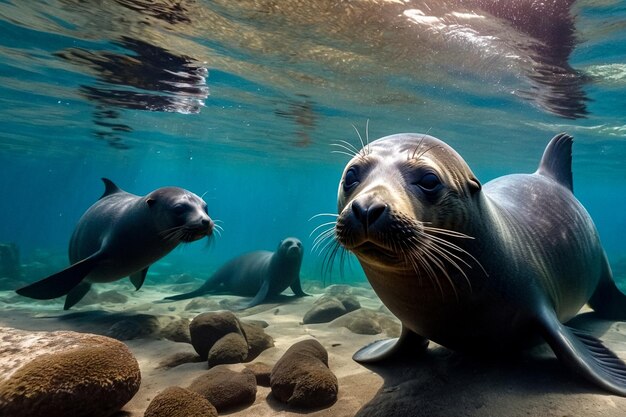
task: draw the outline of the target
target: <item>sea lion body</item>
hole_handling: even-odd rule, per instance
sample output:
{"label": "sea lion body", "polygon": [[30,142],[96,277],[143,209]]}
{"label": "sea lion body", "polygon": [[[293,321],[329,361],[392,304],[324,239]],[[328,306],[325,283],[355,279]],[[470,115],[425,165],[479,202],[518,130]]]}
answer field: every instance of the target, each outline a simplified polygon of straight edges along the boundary
{"label": "sea lion body", "polygon": [[242,308],[248,308],[262,303],[267,299],[279,294],[290,287],[296,296],[306,296],[301,287],[299,274],[303,255],[303,249],[300,240],[290,237],[281,241],[275,252],[265,251],[255,251],[241,255],[231,260],[218,269],[200,288],[189,293],[164,298],[168,300],[180,300],[195,297],[214,292],[224,292],[236,295],[255,297]]}
{"label": "sea lion body", "polygon": [[206,211],[206,203],[195,194],[177,187],[162,187],[144,196],[139,196],[123,191],[109,180],[103,179],[106,188],[103,196],[81,216],[70,239],[69,250],[70,267],[45,279],[18,290],[19,294],[32,298],[43,299],[55,298],[67,294],[65,309],[69,308],[81,299],[89,289],[91,283],[102,283],[111,282],[129,276],[138,290],[143,283],[149,266],[167,254],[182,242],[191,242],[210,235],[214,226]]}
{"label": "sea lion body", "polygon": [[500,177],[482,186],[460,155],[444,142],[426,135],[402,134],[382,138],[368,145],[347,165],[339,190],[336,236],[341,244],[356,255],[370,283],[382,301],[403,323],[403,333],[399,342],[388,340],[375,343],[356,353],[355,359],[366,363],[381,360],[414,344],[413,353],[425,348],[429,339],[457,351],[491,353],[520,349],[542,340],[546,340],[562,361],[596,383],[618,394],[626,395],[626,366],[598,341],[561,324],[574,316],[586,302],[605,316],[626,316],[626,297],[615,287],[606,257],[591,217],[573,195],[571,168],[571,137],[563,134],[554,138],[547,147],[537,172]]}

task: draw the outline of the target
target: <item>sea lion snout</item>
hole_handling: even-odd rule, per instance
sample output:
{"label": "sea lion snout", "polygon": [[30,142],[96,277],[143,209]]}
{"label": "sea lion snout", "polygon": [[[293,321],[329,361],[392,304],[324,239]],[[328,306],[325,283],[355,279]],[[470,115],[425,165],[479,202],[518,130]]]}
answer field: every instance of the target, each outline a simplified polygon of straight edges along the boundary
{"label": "sea lion snout", "polygon": [[376,198],[367,198],[365,199],[355,199],[351,204],[352,215],[359,221],[362,227],[366,230],[376,223],[383,215],[387,211],[388,205]]}

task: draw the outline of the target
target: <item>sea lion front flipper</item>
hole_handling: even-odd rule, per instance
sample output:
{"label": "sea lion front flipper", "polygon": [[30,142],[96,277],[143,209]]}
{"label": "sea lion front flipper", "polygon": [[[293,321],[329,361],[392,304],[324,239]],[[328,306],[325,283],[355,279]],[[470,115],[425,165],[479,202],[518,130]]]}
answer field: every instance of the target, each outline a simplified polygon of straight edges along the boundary
{"label": "sea lion front flipper", "polygon": [[149,267],[147,267],[142,270],[136,272],[131,275],[130,276],[130,280],[135,287],[136,291],[140,289],[144,282],[148,271]]}
{"label": "sea lion front flipper", "polygon": [[87,282],[83,281],[75,287],[67,294],[64,305],[64,310],[67,310],[73,306],[81,300],[87,293],[91,289],[91,284]]}
{"label": "sea lion front flipper", "polygon": [[626,297],[616,285],[605,253],[603,254],[603,268],[600,280],[588,304],[593,308],[596,313],[606,319],[617,320],[626,320]]}
{"label": "sea lion front flipper", "polygon": [[39,281],[16,290],[17,293],[23,296],[36,299],[53,299],[67,294],[83,280],[97,265],[101,257],[100,252],[96,253],[80,261],[61,271]]}
{"label": "sea lion front flipper", "polygon": [[568,327],[560,323],[553,313],[544,313],[541,319],[541,331],[543,336],[561,362],[574,371],[580,374],[591,382],[618,395],[626,396],[626,364],[596,338],[582,331]]}
{"label": "sea lion front flipper", "polygon": [[309,294],[307,294],[303,291],[301,286],[300,277],[298,276],[292,283],[290,286],[291,289],[297,297],[309,296]]}
{"label": "sea lion front flipper", "polygon": [[362,348],[355,353],[352,358],[357,362],[362,363],[373,363],[388,359],[395,356],[402,355],[408,355],[415,356],[427,350],[429,340],[409,330],[403,326],[401,336],[398,338],[383,339],[372,343]]}

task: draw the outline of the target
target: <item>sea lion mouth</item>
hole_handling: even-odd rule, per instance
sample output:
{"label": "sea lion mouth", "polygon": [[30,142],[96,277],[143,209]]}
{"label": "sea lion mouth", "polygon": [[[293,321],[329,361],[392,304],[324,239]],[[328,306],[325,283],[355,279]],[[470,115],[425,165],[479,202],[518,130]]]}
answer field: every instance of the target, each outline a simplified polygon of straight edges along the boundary
{"label": "sea lion mouth", "polygon": [[357,255],[369,258],[375,258],[379,260],[387,260],[391,262],[399,260],[403,258],[401,254],[394,250],[381,245],[374,242],[370,240],[368,240],[351,249],[350,250]]}
{"label": "sea lion mouth", "polygon": [[192,227],[185,225],[174,227],[161,232],[161,237],[165,240],[177,241],[187,243],[193,242],[212,235],[213,230],[212,221],[211,223],[202,225],[197,227]]}

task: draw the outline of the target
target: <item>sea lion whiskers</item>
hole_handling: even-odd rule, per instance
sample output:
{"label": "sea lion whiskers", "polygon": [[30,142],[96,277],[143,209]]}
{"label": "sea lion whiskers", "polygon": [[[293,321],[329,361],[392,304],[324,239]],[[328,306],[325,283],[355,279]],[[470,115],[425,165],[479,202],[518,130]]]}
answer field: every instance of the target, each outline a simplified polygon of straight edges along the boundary
{"label": "sea lion whiskers", "polygon": [[[421,251],[417,248],[412,249],[409,245],[410,241],[406,240],[402,242],[404,243],[407,249],[403,254],[411,263],[415,272],[420,279],[422,276],[422,270],[426,273],[426,275],[430,281],[433,285],[438,287],[442,300],[446,297],[442,286],[439,280],[438,280],[435,272],[431,266],[427,261],[426,257],[421,256]],[[419,266],[423,268],[420,270]]]}
{"label": "sea lion whiskers", "polygon": [[353,123],[352,126],[356,132],[361,144],[361,149],[359,153],[363,158],[371,153],[371,149],[369,145],[369,133],[368,135],[369,118],[366,122],[366,141],[363,140],[363,138],[357,128]]}
{"label": "sea lion whiskers", "polygon": [[334,150],[330,153],[337,153],[341,154],[346,155],[351,158],[358,157],[363,158],[362,153],[355,146],[344,140],[340,140],[341,143],[332,143],[329,145],[345,149],[343,150]]}
{"label": "sea lion whiskers", "polygon": [[316,231],[323,227],[328,226],[332,226],[327,229],[320,232],[314,239],[312,249],[311,247],[311,252],[315,252],[320,246],[325,241],[334,235],[334,232],[336,221],[338,214],[330,213],[321,213],[314,215],[308,219],[310,221],[316,218],[324,216],[330,217],[334,217],[335,220],[321,224],[314,228],[309,235],[309,237],[312,237]]}

